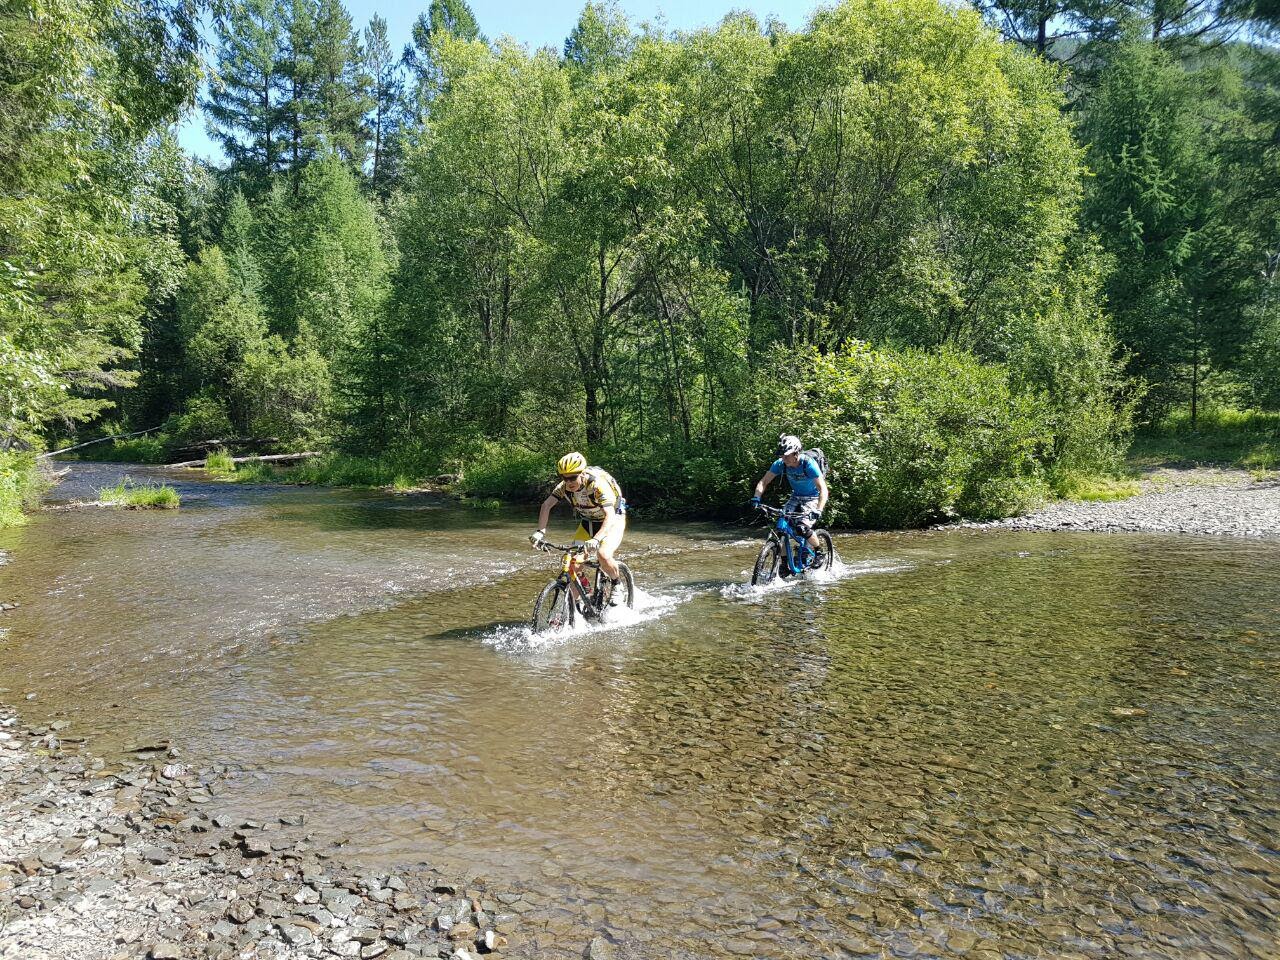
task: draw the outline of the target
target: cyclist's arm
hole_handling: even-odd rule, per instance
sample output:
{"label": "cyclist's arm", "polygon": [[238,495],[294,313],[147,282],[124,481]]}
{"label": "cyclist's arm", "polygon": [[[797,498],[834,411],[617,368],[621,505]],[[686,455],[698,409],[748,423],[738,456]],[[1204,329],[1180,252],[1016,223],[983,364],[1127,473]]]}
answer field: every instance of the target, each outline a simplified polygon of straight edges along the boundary
{"label": "cyclist's arm", "polygon": [[558,498],[553,495],[547,497],[543,502],[540,509],[538,524],[539,530],[545,530],[548,524],[551,511],[559,502]]}
{"label": "cyclist's arm", "polygon": [[756,485],[754,491],[755,497],[761,497],[766,489],[773,481],[777,475],[772,470],[768,470]]}
{"label": "cyclist's arm", "polygon": [[824,476],[820,474],[816,479],[817,485],[819,489],[819,496],[817,510],[820,515],[824,510],[829,496],[829,488]]}

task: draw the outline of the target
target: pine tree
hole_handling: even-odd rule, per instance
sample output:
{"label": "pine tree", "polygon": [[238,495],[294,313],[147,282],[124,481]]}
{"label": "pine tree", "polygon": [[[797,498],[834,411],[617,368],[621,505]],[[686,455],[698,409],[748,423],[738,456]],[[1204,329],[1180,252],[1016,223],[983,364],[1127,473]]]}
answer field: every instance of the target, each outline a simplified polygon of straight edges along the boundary
{"label": "pine tree", "polygon": [[364,118],[371,107],[369,91],[371,81],[363,67],[363,57],[358,37],[353,28],[350,16],[339,0],[319,0],[315,13],[315,29],[312,51],[315,85],[315,102],[312,117],[313,129],[326,147],[357,168],[363,166],[368,138]]}
{"label": "pine tree", "polygon": [[286,78],[281,72],[279,54],[285,31],[280,9],[274,0],[243,0],[216,26],[218,83],[211,87],[210,95],[203,105],[210,120],[209,131],[235,166],[262,184],[279,168],[285,136],[283,106],[287,97]]}
{"label": "pine tree", "polygon": [[441,36],[446,35],[465,40],[484,40],[473,12],[465,0],[432,0],[427,13],[419,15],[412,29],[413,42],[405,47],[403,60],[416,79],[415,100],[419,113],[425,113],[427,104],[440,92],[443,81],[436,51]]}
{"label": "pine tree", "polygon": [[309,122],[314,111],[316,86],[315,64],[312,53],[316,29],[315,0],[291,0],[289,15],[278,67],[288,87],[287,98],[282,106],[289,143],[289,166],[295,173],[316,154],[314,136],[309,133]]}
{"label": "pine tree", "polygon": [[373,107],[367,120],[372,136],[372,165],[370,173],[370,183],[375,195],[386,197],[398,176],[405,108],[403,79],[400,64],[394,54],[387,37],[387,22],[376,14],[364,32],[365,67],[372,82],[371,91]]}

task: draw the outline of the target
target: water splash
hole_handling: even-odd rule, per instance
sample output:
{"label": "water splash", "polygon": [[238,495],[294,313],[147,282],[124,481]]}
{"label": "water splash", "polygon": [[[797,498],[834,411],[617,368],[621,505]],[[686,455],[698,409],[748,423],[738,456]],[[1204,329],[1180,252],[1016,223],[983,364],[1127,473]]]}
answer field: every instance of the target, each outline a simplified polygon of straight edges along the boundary
{"label": "water splash", "polygon": [[803,576],[784,579],[778,577],[768,584],[754,585],[750,584],[751,569],[742,570],[742,574],[745,582],[726,585],[720,590],[720,594],[727,599],[755,603],[762,602],[769,595],[791,590],[806,584],[821,587],[853,577],[879,573],[891,573],[911,569],[914,565],[910,563],[875,559],[847,564],[837,556],[829,569],[817,571],[807,571]]}
{"label": "water splash", "polygon": [[668,592],[652,593],[636,588],[633,608],[621,606],[610,609],[604,621],[592,622],[580,616],[576,617],[573,626],[535,634],[528,624],[500,626],[481,638],[484,643],[504,651],[531,651],[560,645],[581,637],[617,631],[626,631],[660,618],[670,613],[679,605],[696,594],[693,590],[676,590]]}

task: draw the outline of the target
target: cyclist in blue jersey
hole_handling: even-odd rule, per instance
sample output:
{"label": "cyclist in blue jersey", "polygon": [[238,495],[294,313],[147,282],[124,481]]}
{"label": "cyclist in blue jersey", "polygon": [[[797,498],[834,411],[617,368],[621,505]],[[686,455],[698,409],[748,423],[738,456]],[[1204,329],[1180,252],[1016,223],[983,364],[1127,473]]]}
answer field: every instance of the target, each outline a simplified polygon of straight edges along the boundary
{"label": "cyclist in blue jersey", "polygon": [[777,452],[778,458],[755,486],[751,506],[759,506],[764,492],[778,475],[785,475],[792,494],[783,508],[789,513],[798,515],[795,525],[814,552],[810,566],[820,569],[827,559],[813,530],[827,503],[829,492],[822,468],[814,458],[804,453],[801,441],[797,436],[784,434],[779,437]]}

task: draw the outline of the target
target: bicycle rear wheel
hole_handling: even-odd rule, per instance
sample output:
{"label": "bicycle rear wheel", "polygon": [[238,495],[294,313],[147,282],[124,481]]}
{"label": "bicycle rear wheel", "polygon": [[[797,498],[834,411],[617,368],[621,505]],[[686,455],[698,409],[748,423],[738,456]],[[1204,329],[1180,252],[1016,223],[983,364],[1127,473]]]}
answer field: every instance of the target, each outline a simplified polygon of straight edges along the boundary
{"label": "bicycle rear wheel", "polygon": [[548,584],[541,592],[535,604],[531,626],[534,634],[554,631],[574,626],[575,605],[570,596],[568,588],[558,580]]}
{"label": "bicycle rear wheel", "polygon": [[616,560],[619,576],[616,586],[611,584],[602,570],[597,569],[595,577],[595,589],[592,594],[593,600],[600,612],[602,617],[606,617],[611,609],[616,606],[624,606],[629,609],[634,609],[635,590],[633,575],[625,563]]}
{"label": "bicycle rear wheel", "polygon": [[635,588],[633,576],[628,566],[622,562],[616,562],[620,574],[617,585],[613,587],[613,594],[612,599],[616,601],[618,606],[624,606],[628,609],[634,609],[635,597]]}
{"label": "bicycle rear wheel", "polygon": [[753,586],[770,584],[777,576],[782,559],[781,550],[777,542],[771,539],[764,544],[760,551],[753,569],[751,582]]}

